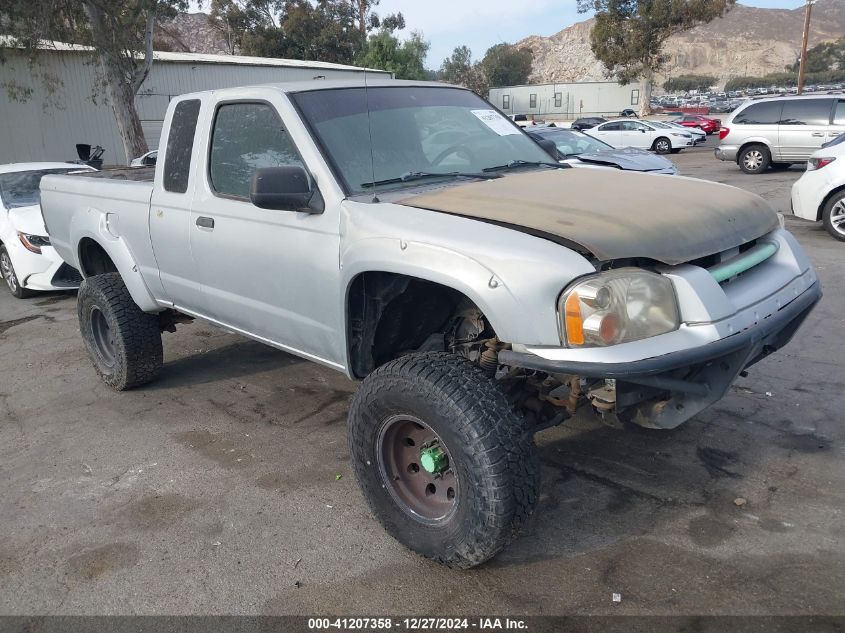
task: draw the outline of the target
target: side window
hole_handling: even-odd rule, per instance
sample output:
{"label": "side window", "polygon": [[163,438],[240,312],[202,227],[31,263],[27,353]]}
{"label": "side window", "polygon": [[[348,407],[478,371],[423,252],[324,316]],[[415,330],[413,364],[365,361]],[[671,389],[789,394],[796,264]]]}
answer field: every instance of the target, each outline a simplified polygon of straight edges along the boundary
{"label": "side window", "polygon": [[218,108],[213,128],[209,161],[209,173],[212,187],[217,193],[242,198],[248,198],[251,178],[257,168],[286,165],[303,165],[291,139],[283,127],[282,122],[274,108],[266,103],[233,103],[222,105]]}
{"label": "side window", "polygon": [[754,104],[747,107],[736,116],[733,121],[734,124],[756,125],[769,124],[777,124],[781,119],[781,114],[783,107],[783,101],[773,101]]}
{"label": "side window", "polygon": [[506,110],[510,109],[510,96],[508,95],[503,95],[502,98],[502,107],[505,111]]}
{"label": "side window", "polygon": [[171,120],[167,143],[163,177],[163,186],[166,191],[176,193],[187,193],[194,139],[200,108],[200,100],[191,99],[179,102],[175,107]]}
{"label": "side window", "polygon": [[780,121],[780,125],[828,125],[830,121],[830,117],[833,104],[833,99],[797,99],[785,101]]}
{"label": "side window", "polygon": [[537,100],[537,95],[535,94],[530,94],[529,97],[529,107],[532,108],[536,108]]}
{"label": "side window", "polygon": [[611,122],[598,128],[602,131],[621,131],[623,128],[622,123],[618,122]]}
{"label": "side window", "polygon": [[845,100],[839,100],[837,104],[833,119],[833,123],[836,125],[845,125]]}
{"label": "side window", "polygon": [[554,103],[555,107],[559,108],[562,107],[562,93],[558,92],[554,94]]}

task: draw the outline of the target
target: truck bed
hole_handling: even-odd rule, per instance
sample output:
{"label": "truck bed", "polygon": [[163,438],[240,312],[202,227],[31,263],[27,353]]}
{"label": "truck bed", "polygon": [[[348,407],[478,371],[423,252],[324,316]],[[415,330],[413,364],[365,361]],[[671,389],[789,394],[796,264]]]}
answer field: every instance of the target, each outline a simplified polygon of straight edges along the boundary
{"label": "truck bed", "polygon": [[153,182],[155,173],[155,167],[152,166],[148,167],[141,167],[131,168],[127,167],[109,168],[94,172],[89,171],[70,174],[71,176],[87,178],[121,180],[125,180],[137,182]]}
{"label": "truck bed", "polygon": [[124,235],[134,235],[133,246],[140,250],[149,249],[148,222],[153,185],[154,168],[127,168],[68,175],[47,175],[40,181],[42,214],[53,246],[64,260],[79,269],[77,247],[86,232],[96,232],[96,227],[106,224],[108,231],[113,237],[122,239]]}

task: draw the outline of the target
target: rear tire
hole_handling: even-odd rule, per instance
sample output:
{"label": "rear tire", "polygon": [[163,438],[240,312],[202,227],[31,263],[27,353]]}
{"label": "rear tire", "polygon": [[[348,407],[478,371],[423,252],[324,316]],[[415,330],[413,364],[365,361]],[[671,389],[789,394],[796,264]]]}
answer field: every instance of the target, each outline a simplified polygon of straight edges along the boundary
{"label": "rear tire", "polygon": [[756,175],[765,172],[771,162],[771,154],[769,150],[765,145],[757,144],[753,144],[743,149],[740,153],[737,161],[740,168],[744,173]]}
{"label": "rear tire", "polygon": [[[536,501],[539,479],[537,455],[531,434],[526,430],[522,419],[496,382],[472,362],[454,355],[439,352],[408,355],[383,365],[365,379],[355,394],[349,416],[349,447],[357,480],[374,515],[392,537],[413,551],[453,568],[469,568],[487,561],[505,548],[532,512]],[[445,470],[428,470],[432,463],[424,454],[436,449],[444,461],[435,463]]]}
{"label": "rear tire", "polygon": [[665,137],[660,137],[654,141],[652,148],[656,153],[661,155],[670,153],[672,149],[671,143],[669,139]]}
{"label": "rear tire", "polygon": [[830,198],[825,205],[822,212],[822,218],[824,226],[831,236],[840,241],[845,241],[845,191],[841,191]]}
{"label": "rear tire", "polygon": [[0,275],[6,283],[9,290],[14,297],[21,299],[28,298],[34,296],[37,292],[22,287],[15,271],[8,251],[4,245],[0,243]]}
{"label": "rear tire", "polygon": [[82,338],[95,370],[105,384],[118,391],[129,389],[148,383],[156,377],[162,367],[163,355],[161,336],[157,315],[145,313],[135,303],[118,273],[107,273],[83,279],[78,294],[78,314]]}

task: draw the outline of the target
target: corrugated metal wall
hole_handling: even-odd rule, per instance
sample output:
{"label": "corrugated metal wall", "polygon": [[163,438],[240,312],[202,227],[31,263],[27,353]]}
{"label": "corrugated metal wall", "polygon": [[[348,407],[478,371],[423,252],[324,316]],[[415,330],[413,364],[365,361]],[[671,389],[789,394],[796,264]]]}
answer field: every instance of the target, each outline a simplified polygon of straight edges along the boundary
{"label": "corrugated metal wall", "polygon": [[[42,56],[43,63],[30,69],[24,59],[7,49],[7,62],[0,65],[0,85],[28,87],[33,91],[30,99],[23,101],[11,99],[7,90],[0,89],[0,163],[49,160],[68,160],[76,158],[75,143],[85,143],[103,146],[106,165],[124,163],[124,154],[112,112],[102,96],[94,100],[93,95],[98,72],[90,54],[64,51],[45,51]],[[338,69],[172,62],[157,61],[150,76],[144,84],[136,102],[150,149],[158,147],[161,124],[169,100],[174,96],[189,92],[257,84],[309,80],[318,75],[331,79],[355,76],[362,76],[363,72]],[[41,73],[60,78],[61,84],[51,96],[40,79]]]}
{"label": "corrugated metal wall", "polygon": [[[637,108],[640,94],[640,83],[632,83],[624,86],[613,82],[585,82],[515,86],[490,89],[489,99],[491,103],[507,114],[534,114],[540,116],[553,116],[563,118],[575,118],[594,115],[615,116],[625,108]],[[536,96],[532,105],[531,95]]]}

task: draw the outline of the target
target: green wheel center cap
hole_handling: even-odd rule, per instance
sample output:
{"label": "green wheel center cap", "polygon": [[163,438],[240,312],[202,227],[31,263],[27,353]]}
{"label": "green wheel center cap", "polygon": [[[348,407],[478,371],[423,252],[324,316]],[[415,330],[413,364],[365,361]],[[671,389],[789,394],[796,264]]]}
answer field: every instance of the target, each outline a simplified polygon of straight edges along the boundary
{"label": "green wheel center cap", "polygon": [[433,474],[443,473],[448,467],[448,456],[439,446],[435,445],[420,451],[420,463],[423,469],[427,472]]}

